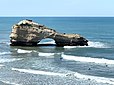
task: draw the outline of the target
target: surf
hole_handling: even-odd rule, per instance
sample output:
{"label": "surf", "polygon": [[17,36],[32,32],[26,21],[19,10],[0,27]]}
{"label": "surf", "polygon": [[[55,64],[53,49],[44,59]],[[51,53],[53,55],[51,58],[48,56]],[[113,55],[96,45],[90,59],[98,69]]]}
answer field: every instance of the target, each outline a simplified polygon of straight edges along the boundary
{"label": "surf", "polygon": [[6,65],[4,65],[0,64],[0,69]]}
{"label": "surf", "polygon": [[88,46],[65,46],[63,47],[68,49],[77,48],[91,48],[89,47],[94,48],[109,48],[111,47],[107,44],[102,42],[97,42],[89,41],[88,44]]}
{"label": "surf", "polygon": [[110,48],[110,46],[106,43],[101,42],[97,42],[89,41],[88,43],[88,47],[99,48]]}
{"label": "surf", "polygon": [[19,84],[9,81],[4,80],[0,80],[2,83],[10,85],[22,85],[20,84]]}
{"label": "surf", "polygon": [[64,74],[60,73],[51,72],[38,70],[25,69],[12,68],[12,70],[22,72],[34,74],[44,75],[53,76],[66,76]]}
{"label": "surf", "polygon": [[38,52],[38,55],[41,56],[54,56],[56,54],[54,53],[48,53]]}
{"label": "surf", "polygon": [[12,68],[13,72],[14,71],[22,72],[23,74],[23,72],[26,73],[34,74],[41,75],[53,76],[66,77],[70,77],[83,80],[95,82],[99,83],[103,83],[114,84],[114,79],[112,78],[108,78],[95,76],[85,75],[82,74],[77,72],[73,72],[63,73],[58,73],[46,71],[36,70],[28,69],[24,69]]}
{"label": "surf", "polygon": [[16,61],[23,60],[23,58],[19,58],[19,59],[14,58],[12,59],[0,59],[0,63],[12,62]]}
{"label": "surf", "polygon": [[11,54],[11,52],[0,52],[0,55],[6,55]]}
{"label": "surf", "polygon": [[32,51],[20,49],[17,49],[17,53],[31,53]]}
{"label": "surf", "polygon": [[96,58],[86,57],[78,56],[66,55],[62,53],[61,57],[64,59],[69,60],[81,62],[91,63],[102,64],[107,64],[114,65],[114,60],[112,60],[101,58]]}
{"label": "surf", "polygon": [[94,81],[95,81],[99,83],[103,83],[114,84],[114,79],[112,78],[108,78],[95,76],[85,75],[81,74],[77,72],[72,75],[75,76],[77,78],[85,80]]}

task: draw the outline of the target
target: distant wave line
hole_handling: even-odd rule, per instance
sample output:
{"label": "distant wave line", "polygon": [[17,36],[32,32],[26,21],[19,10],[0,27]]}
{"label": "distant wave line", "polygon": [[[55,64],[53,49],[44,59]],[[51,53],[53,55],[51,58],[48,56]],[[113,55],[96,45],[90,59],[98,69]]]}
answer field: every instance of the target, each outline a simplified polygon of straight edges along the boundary
{"label": "distant wave line", "polygon": [[61,56],[63,59],[76,61],[83,62],[91,63],[104,64],[114,64],[114,60],[110,60],[102,58],[93,58],[89,57],[75,56],[62,54]]}

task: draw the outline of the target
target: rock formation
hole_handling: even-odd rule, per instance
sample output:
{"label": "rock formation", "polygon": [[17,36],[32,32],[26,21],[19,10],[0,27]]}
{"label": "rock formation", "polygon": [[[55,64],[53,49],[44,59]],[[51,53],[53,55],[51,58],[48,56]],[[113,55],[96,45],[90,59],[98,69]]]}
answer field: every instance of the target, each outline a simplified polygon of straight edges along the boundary
{"label": "rock formation", "polygon": [[84,37],[83,37],[78,34],[68,34],[56,32],[56,31],[45,26],[34,22],[31,20],[23,20],[18,23],[14,25],[13,24],[12,31],[10,37],[11,38],[10,42],[11,40],[11,45],[14,46],[34,46],[38,45],[38,44],[41,40],[46,38],[50,38],[54,40],[55,40],[56,46],[81,46],[88,45],[87,41],[88,42]]}

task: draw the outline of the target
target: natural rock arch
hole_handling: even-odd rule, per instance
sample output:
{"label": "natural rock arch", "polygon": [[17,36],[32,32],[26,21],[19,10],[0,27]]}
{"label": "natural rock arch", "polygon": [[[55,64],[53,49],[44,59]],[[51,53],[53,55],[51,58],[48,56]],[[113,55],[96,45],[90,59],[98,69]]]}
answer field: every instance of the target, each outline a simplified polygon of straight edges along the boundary
{"label": "natural rock arch", "polygon": [[25,20],[21,21],[18,23],[14,25],[13,24],[12,31],[10,37],[11,38],[10,42],[11,40],[11,45],[15,45],[13,46],[19,45],[19,46],[21,45],[36,46],[38,42],[39,43],[42,39],[50,38],[54,40],[55,40],[56,45],[59,46],[81,46],[88,45],[87,41],[88,42],[84,37],[83,37],[78,34],[68,34],[56,32],[56,31],[43,25],[36,23],[31,20]]}

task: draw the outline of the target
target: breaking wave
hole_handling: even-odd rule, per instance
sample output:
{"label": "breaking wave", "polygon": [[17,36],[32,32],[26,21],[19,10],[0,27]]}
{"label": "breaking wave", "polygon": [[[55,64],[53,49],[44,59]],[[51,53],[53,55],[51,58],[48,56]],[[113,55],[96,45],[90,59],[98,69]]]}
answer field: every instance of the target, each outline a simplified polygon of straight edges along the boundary
{"label": "breaking wave", "polygon": [[54,56],[56,54],[54,53],[45,53],[39,52],[39,54],[38,52],[39,56]]}
{"label": "breaking wave", "polygon": [[98,48],[110,48],[110,46],[108,46],[108,44],[100,42],[95,42],[89,41],[88,44],[88,46],[64,46],[64,48],[69,48],[67,49],[76,48],[85,48],[89,47]]}
{"label": "breaking wave", "polygon": [[10,44],[10,42],[5,40],[2,40],[0,43],[1,44],[11,45]]}
{"label": "breaking wave", "polygon": [[0,69],[6,65],[4,65],[0,64]]}
{"label": "breaking wave", "polygon": [[3,67],[5,65],[0,64],[0,67]]}
{"label": "breaking wave", "polygon": [[4,80],[0,80],[2,82],[5,84],[17,85],[21,85],[10,81],[8,81]]}
{"label": "breaking wave", "polygon": [[55,54],[59,54],[57,53],[50,53],[38,52],[34,50],[29,50],[17,49],[17,53],[30,53],[34,52],[38,53],[39,56],[54,56]]}
{"label": "breaking wave", "polygon": [[114,79],[112,78],[108,78],[95,76],[85,75],[81,74],[76,72],[76,73],[73,74],[74,77],[75,75],[75,77],[80,79],[92,81],[100,83],[104,83],[113,84],[114,85]]}
{"label": "breaking wave", "polygon": [[11,54],[11,52],[0,52],[0,55],[4,55]]}
{"label": "breaking wave", "polygon": [[108,44],[100,42],[95,42],[89,41],[88,43],[88,47],[101,48],[110,48],[108,45]]}
{"label": "breaking wave", "polygon": [[[64,48],[70,49],[80,47],[78,46],[64,46]],[[85,46],[84,45],[84,47],[85,47]]]}
{"label": "breaking wave", "polygon": [[34,74],[46,75],[53,76],[64,76],[64,74],[60,73],[49,72],[45,71],[36,70],[26,69],[22,69],[12,68],[12,70],[22,72]]}
{"label": "breaking wave", "polygon": [[32,51],[25,50],[19,49],[18,48],[17,53],[31,53]]}
{"label": "breaking wave", "polygon": [[0,63],[10,62],[22,60],[24,58],[20,58],[18,59],[15,58],[11,59],[0,59]]}
{"label": "breaking wave", "polygon": [[95,82],[99,83],[103,83],[114,84],[114,79],[112,78],[108,78],[95,76],[85,75],[81,74],[77,72],[73,72],[63,73],[58,73],[45,71],[35,70],[28,69],[24,69],[12,68],[13,71],[23,72],[21,73],[25,72],[24,73],[36,74],[43,75],[54,76],[67,77],[72,77],[78,79],[82,79],[83,80]]}
{"label": "breaking wave", "polygon": [[93,63],[102,64],[114,64],[114,60],[112,60],[101,58],[96,58],[86,57],[76,56],[66,55],[62,54],[61,56],[63,59],[76,61],[83,62]]}

